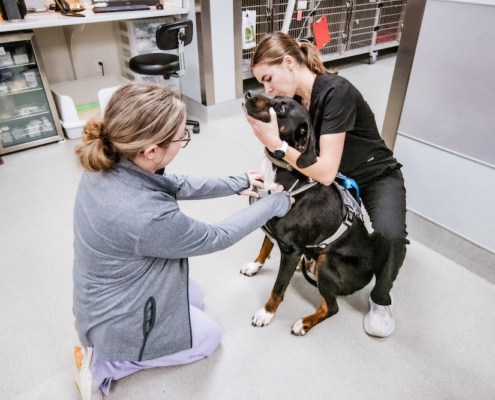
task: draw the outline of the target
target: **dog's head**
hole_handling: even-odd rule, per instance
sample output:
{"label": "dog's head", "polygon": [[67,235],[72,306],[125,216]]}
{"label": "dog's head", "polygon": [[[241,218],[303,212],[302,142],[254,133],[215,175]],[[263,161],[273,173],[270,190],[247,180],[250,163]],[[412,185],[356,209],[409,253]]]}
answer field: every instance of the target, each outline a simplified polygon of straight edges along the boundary
{"label": "dog's head", "polygon": [[249,116],[264,122],[270,122],[271,118],[269,112],[270,106],[275,110],[277,117],[280,138],[288,143],[292,147],[301,152],[301,154],[296,163],[297,167],[302,168],[306,168],[313,164],[317,161],[316,157],[315,138],[312,126],[310,120],[310,116],[306,108],[291,98],[286,96],[277,96],[272,99],[260,94],[252,95],[249,91],[245,96],[245,108]]}

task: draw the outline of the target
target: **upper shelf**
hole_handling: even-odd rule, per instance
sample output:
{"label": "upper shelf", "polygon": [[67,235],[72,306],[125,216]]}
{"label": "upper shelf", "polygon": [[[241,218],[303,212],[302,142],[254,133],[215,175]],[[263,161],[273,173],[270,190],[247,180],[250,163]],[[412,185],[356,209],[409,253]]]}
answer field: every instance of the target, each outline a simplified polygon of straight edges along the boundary
{"label": "upper shelf", "polygon": [[127,20],[134,19],[158,17],[176,15],[188,14],[188,9],[165,6],[163,10],[156,10],[156,6],[150,6],[150,10],[121,12],[115,12],[96,14],[91,10],[87,9],[81,13],[87,17],[75,17],[63,16],[60,12],[51,11],[50,14],[30,15],[26,15],[23,21],[13,23],[8,21],[0,20],[0,33],[48,27],[76,25],[83,24],[110,21]]}

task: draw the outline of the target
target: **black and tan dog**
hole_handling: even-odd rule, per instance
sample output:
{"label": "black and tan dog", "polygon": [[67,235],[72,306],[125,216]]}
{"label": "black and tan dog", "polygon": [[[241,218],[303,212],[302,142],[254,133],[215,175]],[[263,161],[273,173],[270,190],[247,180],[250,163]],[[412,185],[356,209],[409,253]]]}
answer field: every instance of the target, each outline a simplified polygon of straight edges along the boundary
{"label": "black and tan dog", "polygon": [[[281,258],[278,275],[269,300],[253,317],[253,326],[264,326],[269,324],[282,300],[289,283],[302,256],[309,261],[311,271],[315,277],[321,297],[321,304],[316,313],[297,321],[292,328],[292,333],[296,335],[304,335],[317,324],[338,312],[336,297],[348,295],[361,289],[369,283],[373,275],[372,263],[373,253],[370,236],[363,222],[355,217],[351,226],[335,241],[324,248],[306,246],[319,244],[329,238],[339,229],[345,218],[342,197],[335,185],[317,185],[296,195],[296,201],[287,215],[282,218],[274,218],[268,222],[265,228],[276,241],[280,248]],[[302,153],[296,164],[300,168],[305,168],[315,162],[317,156],[314,133],[312,128],[308,111],[299,103],[288,97],[280,96],[270,99],[262,95],[253,96],[249,92],[246,96],[245,109],[251,117],[266,122],[270,121],[269,107],[273,107],[277,115],[280,138]],[[295,190],[307,183],[308,178],[295,169],[291,171],[269,164],[268,171],[264,171],[265,175],[265,188],[275,184],[281,184],[287,191],[298,180]],[[240,272],[251,277],[255,274],[268,257],[273,247],[272,243],[266,236],[259,256],[254,263],[246,264]]]}

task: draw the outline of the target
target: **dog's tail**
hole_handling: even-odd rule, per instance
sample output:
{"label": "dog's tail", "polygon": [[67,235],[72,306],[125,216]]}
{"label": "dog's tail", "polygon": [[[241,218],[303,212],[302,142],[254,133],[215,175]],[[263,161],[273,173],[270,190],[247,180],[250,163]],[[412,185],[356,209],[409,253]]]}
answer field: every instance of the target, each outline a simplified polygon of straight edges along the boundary
{"label": "dog's tail", "polygon": [[302,260],[302,271],[303,275],[308,282],[312,285],[316,287],[318,287],[317,282],[310,277],[309,276],[307,272],[306,261],[306,259],[303,255],[301,262]]}

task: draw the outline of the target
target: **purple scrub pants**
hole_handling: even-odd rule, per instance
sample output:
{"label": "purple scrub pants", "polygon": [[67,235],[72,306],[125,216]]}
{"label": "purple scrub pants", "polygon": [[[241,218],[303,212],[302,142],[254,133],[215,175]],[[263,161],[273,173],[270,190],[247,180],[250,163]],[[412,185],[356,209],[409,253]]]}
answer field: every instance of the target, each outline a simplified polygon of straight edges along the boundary
{"label": "purple scrub pants", "polygon": [[103,381],[99,389],[106,395],[108,395],[112,380],[117,380],[144,369],[177,365],[190,363],[212,355],[219,344],[221,339],[221,331],[219,325],[201,310],[203,306],[203,292],[197,283],[190,279],[189,286],[190,316],[193,348],[152,360],[137,362],[126,361],[116,362],[108,362],[96,358],[93,376],[95,380]]}

